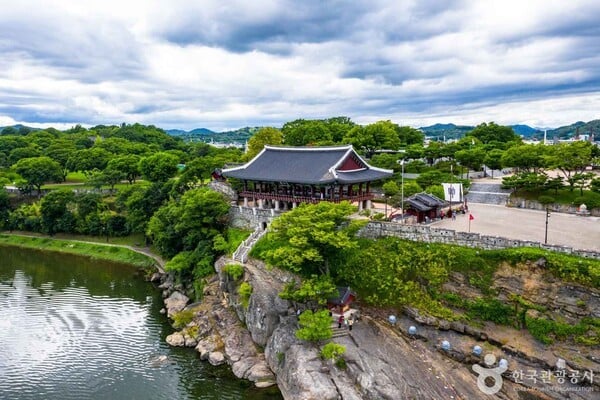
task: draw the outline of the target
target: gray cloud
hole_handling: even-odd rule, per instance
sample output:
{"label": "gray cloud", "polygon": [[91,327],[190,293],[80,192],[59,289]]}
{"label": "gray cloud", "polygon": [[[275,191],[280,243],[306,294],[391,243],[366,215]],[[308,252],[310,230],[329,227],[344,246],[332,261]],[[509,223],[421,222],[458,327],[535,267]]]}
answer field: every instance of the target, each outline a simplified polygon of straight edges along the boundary
{"label": "gray cloud", "polygon": [[[68,0],[53,0],[52,7],[41,7],[33,0],[18,2],[0,0],[0,111],[0,121],[98,124],[102,123],[141,122],[167,127],[233,128],[243,125],[277,125],[299,117],[310,118],[347,115],[358,121],[437,116],[475,118],[481,109],[480,122],[497,115],[495,110],[512,110],[515,116],[506,115],[506,123],[523,122],[522,104],[532,104],[532,111],[545,113],[543,105],[550,96],[556,99],[552,109],[574,107],[564,118],[583,113],[578,119],[597,118],[594,109],[578,99],[593,98],[600,92],[600,30],[594,17],[600,14],[600,4],[585,0],[556,3],[535,0],[495,3],[468,1],[417,0],[407,1],[308,1],[274,0],[221,2],[217,0],[193,1],[76,2]],[[536,119],[557,120],[555,112]]]}

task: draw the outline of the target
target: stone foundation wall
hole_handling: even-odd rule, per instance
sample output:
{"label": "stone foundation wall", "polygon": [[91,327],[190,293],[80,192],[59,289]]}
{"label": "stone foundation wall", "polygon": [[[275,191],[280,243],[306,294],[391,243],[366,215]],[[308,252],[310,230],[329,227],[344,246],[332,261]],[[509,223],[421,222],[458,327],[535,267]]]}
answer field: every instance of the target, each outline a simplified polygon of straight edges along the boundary
{"label": "stone foundation wall", "polygon": [[502,237],[482,235],[475,233],[458,232],[453,230],[436,228],[435,227],[420,225],[404,225],[392,222],[381,222],[371,221],[359,231],[358,235],[362,237],[375,239],[381,237],[391,236],[414,241],[420,241],[434,243],[444,243],[484,249],[501,249],[515,247],[535,247],[563,253],[572,254],[588,258],[600,259],[600,252],[596,251],[575,249],[567,246],[551,245],[547,245],[539,242],[510,239]]}
{"label": "stone foundation wall", "polygon": [[283,212],[272,209],[262,209],[254,207],[245,207],[236,205],[231,207],[229,212],[230,226],[243,229],[254,230],[259,226],[264,227],[270,224],[273,219],[281,214]]}

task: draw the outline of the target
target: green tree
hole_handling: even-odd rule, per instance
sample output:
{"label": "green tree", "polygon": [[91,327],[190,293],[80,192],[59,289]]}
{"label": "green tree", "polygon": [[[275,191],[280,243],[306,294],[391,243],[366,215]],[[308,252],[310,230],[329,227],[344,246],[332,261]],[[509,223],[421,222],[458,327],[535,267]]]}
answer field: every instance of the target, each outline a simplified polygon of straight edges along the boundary
{"label": "green tree", "polygon": [[81,171],[87,175],[91,175],[94,170],[103,171],[112,155],[104,149],[98,148],[92,148],[88,149],[76,150],[69,158],[66,166],[69,171]]}
{"label": "green tree", "polygon": [[387,181],[382,187],[385,196],[389,197],[397,195],[400,191],[401,189],[395,181]]}
{"label": "green tree", "polygon": [[399,126],[396,130],[402,146],[418,145],[422,145],[425,137],[424,133],[417,129],[407,126]]}
{"label": "green tree", "polygon": [[294,302],[307,304],[308,307],[315,310],[320,306],[326,305],[328,299],[338,295],[338,290],[331,277],[326,275],[313,275],[309,278],[303,280],[299,287],[294,280],[285,286],[283,291],[279,295],[282,299],[289,300]]}
{"label": "green tree", "polygon": [[[455,157],[458,162],[464,166],[476,171],[481,169],[483,163],[486,156],[485,150],[480,147],[474,147],[474,148],[463,150],[458,151],[455,153]],[[469,173],[467,170],[467,180],[469,177]]]}
{"label": "green tree", "polygon": [[356,126],[350,130],[344,139],[344,141],[351,144],[356,148],[362,150],[368,157],[372,157],[376,150],[386,149],[391,150],[399,150],[401,143],[397,131],[397,125],[389,121],[381,121],[365,126]]}
{"label": "green tree", "polygon": [[484,144],[489,143],[494,141],[499,142],[508,142],[519,141],[520,137],[516,134],[511,127],[498,125],[493,122],[488,123],[482,123],[466,134],[465,136],[476,138]]}
{"label": "green tree", "polygon": [[253,158],[263,149],[265,145],[278,145],[282,144],[283,140],[283,136],[282,132],[278,129],[271,127],[263,127],[256,132],[248,141],[248,148],[244,159],[249,160]]}
{"label": "green tree", "polygon": [[554,190],[555,195],[559,194],[558,193],[558,190],[564,187],[564,179],[562,176],[558,176],[553,178],[548,179],[545,183],[545,189],[552,190]]}
{"label": "green tree", "polygon": [[551,146],[547,159],[550,168],[556,168],[562,173],[569,185],[572,192],[579,178],[574,178],[575,175],[584,173],[587,166],[591,165],[592,159],[592,149],[593,145],[589,142],[579,141],[569,143],[562,143],[555,146]]}
{"label": "green tree", "polygon": [[73,141],[65,139],[58,139],[51,142],[48,147],[45,148],[44,154],[60,164],[62,169],[63,181],[65,181],[68,174],[67,162],[71,154],[72,154],[78,149]]}
{"label": "green tree", "polygon": [[306,274],[312,274],[320,271],[328,275],[331,260],[335,258],[339,259],[342,252],[357,247],[353,235],[355,226],[348,223],[348,216],[356,210],[348,201],[337,204],[326,202],[316,204],[303,204],[274,220],[271,226],[272,231],[268,240],[273,240],[277,245],[264,251],[262,255],[269,264],[286,268],[296,272],[302,272]]}
{"label": "green tree", "polygon": [[498,149],[493,149],[488,152],[484,159],[484,164],[492,170],[492,179],[493,177],[493,171],[498,170],[502,168],[502,157],[505,151]]}
{"label": "green tree", "polygon": [[112,158],[108,163],[105,171],[116,171],[121,172],[126,180],[131,184],[135,183],[136,179],[140,176],[140,170],[139,165],[140,157],[136,155],[131,154]]}
{"label": "green tree", "polygon": [[58,163],[48,157],[43,156],[41,157],[28,158],[19,160],[14,166],[14,170],[30,185],[36,188],[39,194],[41,192],[41,187],[44,183],[53,181],[57,182],[62,179],[62,169]]}
{"label": "green tree", "polygon": [[4,229],[10,228],[9,227],[10,203],[10,199],[8,193],[4,187],[0,187],[0,226]]}
{"label": "green tree", "polygon": [[332,320],[327,309],[315,312],[306,309],[299,317],[299,322],[300,328],[296,332],[296,337],[302,340],[316,342],[328,339],[332,337],[332,330],[331,326]]}
{"label": "green tree", "polygon": [[20,160],[25,158],[29,158],[38,157],[42,155],[41,151],[37,145],[28,145],[30,146],[16,148],[10,152],[8,159],[8,164],[12,165],[16,163]]}
{"label": "green tree", "polygon": [[169,179],[175,176],[178,171],[177,164],[178,166],[179,161],[177,157],[171,154],[163,152],[160,152],[141,159],[139,164],[141,173],[144,178],[152,182],[165,182]]}
{"label": "green tree", "polygon": [[332,135],[325,122],[320,120],[310,120],[298,119],[294,121],[285,123],[282,128],[283,137],[285,145],[295,146],[316,145],[322,143],[332,143]]}
{"label": "green tree", "polygon": [[69,190],[57,190],[52,191],[42,198],[40,205],[42,221],[42,227],[45,232],[51,235],[57,232],[74,232],[76,224],[76,219],[69,207],[70,204],[74,202],[75,197],[73,191]]}
{"label": "green tree", "polygon": [[438,185],[448,180],[447,175],[437,170],[432,170],[420,174],[417,178],[416,181],[418,185],[424,188],[434,185]]}
{"label": "green tree", "polygon": [[148,224],[147,234],[162,255],[169,258],[182,251],[193,251],[200,242],[210,242],[210,248],[214,247],[212,242],[217,235],[223,232],[226,226],[229,209],[229,205],[222,195],[206,188],[189,190],[178,201],[172,200],[155,212]]}
{"label": "green tree", "polygon": [[520,171],[533,172],[537,172],[546,167],[547,163],[545,158],[546,148],[548,146],[538,145],[517,145],[519,146],[514,146],[507,149],[501,159],[502,166],[516,168]]}

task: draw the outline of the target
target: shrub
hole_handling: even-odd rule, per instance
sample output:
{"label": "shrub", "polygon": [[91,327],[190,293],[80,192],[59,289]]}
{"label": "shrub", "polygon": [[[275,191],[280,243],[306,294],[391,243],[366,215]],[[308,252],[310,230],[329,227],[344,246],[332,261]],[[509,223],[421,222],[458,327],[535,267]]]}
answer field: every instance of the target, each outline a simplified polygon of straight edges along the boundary
{"label": "shrub", "polygon": [[228,264],[223,267],[223,272],[224,272],[228,275],[234,280],[236,281],[243,277],[245,271],[243,266],[239,264]]}
{"label": "shrub", "polygon": [[194,312],[191,310],[183,310],[179,312],[174,314],[172,318],[173,320],[173,324],[174,328],[179,329],[181,329],[191,322],[194,316]]}
{"label": "shrub", "polygon": [[332,360],[336,361],[339,358],[344,354],[346,350],[345,346],[338,344],[334,342],[330,342],[325,344],[321,350],[320,353],[321,358],[327,360]]}
{"label": "shrub", "polygon": [[300,328],[296,332],[296,337],[302,340],[318,342],[318,341],[331,338],[332,334],[331,325],[332,321],[328,310],[322,310],[314,313],[310,310],[305,310],[299,317],[299,322]]}
{"label": "shrub", "polygon": [[244,308],[248,308],[250,296],[251,296],[253,290],[252,285],[247,282],[242,282],[239,288],[238,289],[238,293],[240,297],[241,304],[242,304]]}

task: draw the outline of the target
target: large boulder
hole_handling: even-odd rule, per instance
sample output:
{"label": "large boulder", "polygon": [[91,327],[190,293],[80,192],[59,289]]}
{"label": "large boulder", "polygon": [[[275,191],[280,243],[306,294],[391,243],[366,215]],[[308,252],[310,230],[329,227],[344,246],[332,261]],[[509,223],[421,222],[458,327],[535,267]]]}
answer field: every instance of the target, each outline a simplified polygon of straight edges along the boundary
{"label": "large boulder", "polygon": [[168,318],[169,316],[171,319],[174,314],[183,310],[189,301],[189,298],[183,294],[179,292],[175,291],[166,299],[164,301],[167,311]]}

